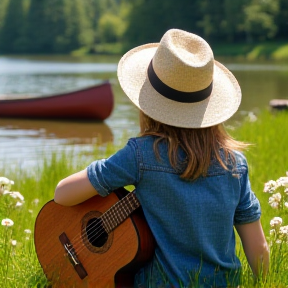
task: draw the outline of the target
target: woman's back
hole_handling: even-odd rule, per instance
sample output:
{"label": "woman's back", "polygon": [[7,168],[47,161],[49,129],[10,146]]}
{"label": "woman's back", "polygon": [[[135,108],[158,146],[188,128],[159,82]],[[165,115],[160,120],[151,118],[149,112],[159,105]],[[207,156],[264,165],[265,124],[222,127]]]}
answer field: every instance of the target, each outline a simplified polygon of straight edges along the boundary
{"label": "woman's back", "polygon": [[[215,158],[211,164],[205,177],[200,177],[192,182],[180,178],[181,168],[177,171],[171,166],[168,156],[167,142],[163,141],[158,144],[159,158],[155,155],[153,148],[156,137],[148,136],[130,139],[129,144],[134,152],[129,151],[123,158],[136,157],[140,176],[136,184],[136,194],[140,201],[147,220],[157,242],[156,257],[175,287],[180,280],[186,283],[190,282],[190,278],[195,278],[200,272],[199,282],[204,277],[209,282],[216,281],[218,285],[225,285],[229,273],[230,280],[235,277],[241,265],[235,254],[235,237],[233,227],[234,222],[252,222],[260,218],[260,212],[258,201],[255,197],[247,202],[245,195],[251,192],[248,178],[246,160],[240,153],[235,154],[236,160],[235,167],[232,166],[232,161],[228,166],[228,170],[224,169]],[[250,216],[249,211],[245,211],[245,219],[241,218],[243,207],[253,207]],[[180,159],[185,159],[185,152],[179,149]]]}

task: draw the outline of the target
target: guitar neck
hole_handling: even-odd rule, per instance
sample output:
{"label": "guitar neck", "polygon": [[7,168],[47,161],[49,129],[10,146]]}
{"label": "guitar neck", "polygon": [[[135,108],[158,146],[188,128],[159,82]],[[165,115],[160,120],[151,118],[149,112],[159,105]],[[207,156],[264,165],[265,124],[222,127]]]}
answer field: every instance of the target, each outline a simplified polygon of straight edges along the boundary
{"label": "guitar neck", "polygon": [[135,190],[131,192],[130,192],[123,198],[116,203],[100,217],[102,221],[104,227],[107,233],[109,233],[112,231],[120,224],[126,219],[128,218],[130,214],[140,206],[140,203],[135,194]]}

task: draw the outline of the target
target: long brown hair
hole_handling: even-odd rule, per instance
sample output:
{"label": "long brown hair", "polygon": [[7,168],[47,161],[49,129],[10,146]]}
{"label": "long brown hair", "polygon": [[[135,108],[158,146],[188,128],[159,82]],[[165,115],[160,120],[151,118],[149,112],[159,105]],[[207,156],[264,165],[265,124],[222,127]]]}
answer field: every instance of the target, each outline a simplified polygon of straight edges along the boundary
{"label": "long brown hair", "polygon": [[[184,150],[186,154],[185,168],[181,176],[184,179],[194,180],[200,176],[205,176],[208,170],[213,155],[217,159],[223,168],[227,170],[227,165],[225,164],[228,160],[229,154],[233,162],[234,161],[233,150],[241,151],[247,148],[249,144],[238,141],[232,138],[227,132],[222,123],[211,127],[203,128],[184,128],[176,127],[164,124],[152,119],[140,111],[140,127],[141,129],[140,136],[152,135],[153,136],[158,136],[154,144],[154,150],[157,157],[160,157],[157,146],[163,140],[167,141],[168,145],[168,156],[171,164],[175,169],[179,166],[178,152],[179,146]],[[225,157],[225,162],[223,160],[220,155],[220,148],[223,149]]]}

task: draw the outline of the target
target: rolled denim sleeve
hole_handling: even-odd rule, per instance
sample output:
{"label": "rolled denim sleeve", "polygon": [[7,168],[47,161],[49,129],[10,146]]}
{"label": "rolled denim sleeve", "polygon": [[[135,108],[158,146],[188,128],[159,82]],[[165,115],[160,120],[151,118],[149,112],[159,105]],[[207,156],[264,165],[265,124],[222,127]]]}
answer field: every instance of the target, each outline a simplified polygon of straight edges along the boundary
{"label": "rolled denim sleeve", "polygon": [[261,214],[261,209],[259,201],[252,190],[251,191],[251,187],[248,174],[248,170],[247,168],[243,174],[242,174],[240,179],[241,191],[240,200],[238,206],[237,206],[234,218],[234,224],[244,224],[251,223],[256,221],[260,218]]}
{"label": "rolled denim sleeve", "polygon": [[138,170],[137,168],[138,164],[137,160],[136,143],[130,139],[125,147],[117,152],[113,155],[106,159],[97,160],[91,163],[87,168],[87,173],[89,180],[98,193],[102,196],[106,196],[117,188],[122,187],[129,185],[135,185],[138,180]]}

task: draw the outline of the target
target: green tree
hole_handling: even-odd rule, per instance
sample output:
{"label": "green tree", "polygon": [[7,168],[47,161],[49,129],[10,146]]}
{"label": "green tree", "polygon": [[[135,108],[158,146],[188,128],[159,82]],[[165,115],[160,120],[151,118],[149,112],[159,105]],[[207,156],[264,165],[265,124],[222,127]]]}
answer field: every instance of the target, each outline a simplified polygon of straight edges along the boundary
{"label": "green tree", "polygon": [[223,37],[224,34],[225,36],[225,30],[224,32],[221,28],[224,24],[225,19],[225,15],[224,4],[222,0],[217,0],[211,1],[207,0],[203,0],[199,5],[199,10],[202,17],[201,18],[197,23],[200,28],[205,39],[210,40],[211,40],[217,35],[218,39]]}
{"label": "green tree", "polygon": [[[80,48],[84,46],[90,46],[93,42],[93,32],[91,27],[91,23],[89,18],[87,18],[86,11],[85,2],[81,0],[66,0],[65,5],[65,25],[63,35],[67,41],[67,45],[63,50],[70,51]],[[54,50],[57,51],[58,49],[57,42],[56,40]]]}
{"label": "green tree", "polygon": [[252,0],[244,9],[245,18],[244,23],[244,29],[246,33],[247,39],[248,42],[252,42],[256,40],[264,40],[273,38],[277,32],[276,17],[279,12],[279,0]]}
{"label": "green tree", "polygon": [[198,11],[200,20],[197,23],[197,25],[200,29],[200,34],[207,40],[212,42],[215,41],[225,41],[232,42],[239,39],[243,38],[243,26],[244,16],[243,9],[244,5],[250,2],[252,0],[212,0],[203,0],[198,3]]}
{"label": "green tree", "polygon": [[120,1],[114,0],[85,0],[86,6],[85,4],[87,17],[89,20],[93,33],[94,42],[97,43],[102,42],[99,38],[99,30],[98,32],[100,18],[104,16],[106,14],[111,14],[116,16],[118,15],[119,7],[120,6],[122,1],[121,0],[119,4],[118,2]]}
{"label": "green tree", "polygon": [[[5,14],[2,11],[3,23],[1,28],[0,41],[0,50],[5,53],[12,53],[24,51],[22,45],[26,46],[25,45],[24,31],[25,23],[25,17],[24,12],[23,1],[15,0],[10,0],[6,7]],[[1,5],[4,10],[5,8],[4,4],[7,4],[8,3],[1,4]]]}
{"label": "green tree", "polygon": [[8,1],[9,0],[3,0],[1,1],[0,2],[0,29],[2,29],[3,23],[6,16],[6,12]]}
{"label": "green tree", "polygon": [[93,41],[93,34],[89,20],[87,17],[85,4],[86,2],[79,0],[31,0],[31,3],[28,15],[28,25],[27,34],[31,44],[29,50],[30,52],[39,53],[66,53],[86,45],[91,45]]}
{"label": "green tree", "polygon": [[278,28],[278,33],[277,35],[279,38],[287,40],[288,30],[288,1],[286,0],[280,0],[279,3],[279,13],[277,17],[275,17],[275,21]]}
{"label": "green tree", "polygon": [[241,41],[245,37],[245,33],[243,27],[244,18],[245,16],[243,12],[244,6],[252,0],[224,0],[224,15],[222,23],[221,28],[225,34],[225,38],[228,42]]}
{"label": "green tree", "polygon": [[107,14],[106,12],[100,19],[98,25],[98,33],[99,39],[101,42],[108,43],[114,43],[120,40],[121,37],[125,28],[125,25],[120,17],[112,14]]}
{"label": "green tree", "polygon": [[202,0],[180,0],[176,1],[170,0],[163,1],[145,0],[135,0],[132,5],[131,12],[128,19],[128,26],[125,35],[125,40],[129,43],[129,47],[150,42],[158,42],[165,31],[171,28],[177,28],[187,30],[196,33],[200,32],[200,30],[196,23],[202,18],[199,12],[199,3]]}
{"label": "green tree", "polygon": [[[54,40],[55,28],[51,24],[51,20],[54,21],[58,16],[58,10],[63,1],[62,0],[56,1],[59,3],[55,3],[55,0],[49,1],[52,2],[50,8],[48,4],[47,6],[47,1],[31,0],[31,1],[27,17],[27,27],[26,34],[30,44],[27,50],[32,53],[37,53],[41,52],[50,53],[54,50],[52,49]],[[51,10],[51,6],[52,6],[54,10],[54,14],[53,19],[49,19],[49,15]]]}

